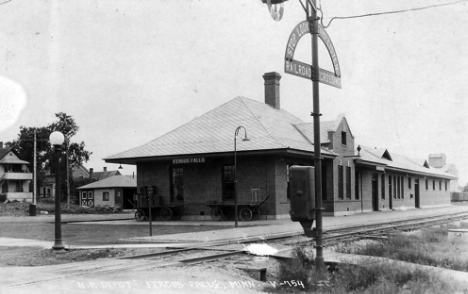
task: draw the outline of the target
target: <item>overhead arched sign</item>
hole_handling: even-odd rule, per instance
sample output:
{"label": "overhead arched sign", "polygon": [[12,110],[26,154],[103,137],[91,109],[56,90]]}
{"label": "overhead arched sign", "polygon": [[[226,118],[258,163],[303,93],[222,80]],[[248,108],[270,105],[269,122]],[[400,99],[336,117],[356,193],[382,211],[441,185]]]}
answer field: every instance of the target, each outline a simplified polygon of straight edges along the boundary
{"label": "overhead arched sign", "polygon": [[[302,37],[310,32],[309,21],[303,21],[294,28],[288,40],[285,56],[285,72],[291,74],[308,79],[316,80],[315,79],[314,71],[311,65],[293,59],[295,50],[299,41]],[[328,51],[334,68],[334,73],[323,69],[319,69],[319,75],[318,80],[322,83],[339,88],[341,88],[341,72],[339,63],[336,52],[329,36],[325,30],[321,25],[318,25],[319,33],[319,37],[323,42]]]}

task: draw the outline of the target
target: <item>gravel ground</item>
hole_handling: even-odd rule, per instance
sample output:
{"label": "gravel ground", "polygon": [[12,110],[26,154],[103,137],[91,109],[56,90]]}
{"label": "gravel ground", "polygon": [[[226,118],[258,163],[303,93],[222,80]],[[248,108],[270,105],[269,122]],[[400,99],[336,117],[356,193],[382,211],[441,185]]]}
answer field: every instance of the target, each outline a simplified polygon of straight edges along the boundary
{"label": "gravel ground", "polygon": [[[79,250],[69,252],[66,257],[57,259],[51,250],[38,247],[4,247],[0,256],[0,266],[34,266],[58,264],[88,260],[93,260],[98,258],[122,256],[127,255],[143,254],[160,250],[155,248],[105,249]],[[105,225],[95,224],[91,225],[81,224],[61,224],[63,245],[108,245],[120,243],[118,239],[149,236],[149,225],[127,226]],[[0,232],[0,238],[31,239],[45,241],[50,241],[51,247],[55,239],[55,229],[54,216],[27,217],[0,217],[0,224],[2,228]],[[178,225],[170,226],[166,225],[162,226],[153,223],[152,236],[193,232],[223,229],[219,226],[187,226]],[[121,219],[132,215],[63,215],[62,221],[79,221]]]}

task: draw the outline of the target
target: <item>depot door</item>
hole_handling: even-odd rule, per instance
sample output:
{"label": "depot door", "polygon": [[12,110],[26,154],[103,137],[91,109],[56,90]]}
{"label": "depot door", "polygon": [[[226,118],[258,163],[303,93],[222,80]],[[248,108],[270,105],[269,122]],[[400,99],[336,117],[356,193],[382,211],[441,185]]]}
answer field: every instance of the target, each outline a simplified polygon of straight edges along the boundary
{"label": "depot door", "polygon": [[373,211],[377,211],[379,210],[378,195],[378,174],[374,173],[372,177],[372,203]]}
{"label": "depot door", "polygon": [[415,179],[414,190],[415,188],[415,206],[416,208],[420,208],[420,192],[419,183],[419,179]]}

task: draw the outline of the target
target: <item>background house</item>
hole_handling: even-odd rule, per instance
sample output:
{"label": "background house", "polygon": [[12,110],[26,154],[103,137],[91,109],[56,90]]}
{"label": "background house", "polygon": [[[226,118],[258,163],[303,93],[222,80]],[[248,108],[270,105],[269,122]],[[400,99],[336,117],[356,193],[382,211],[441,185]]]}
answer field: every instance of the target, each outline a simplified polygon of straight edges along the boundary
{"label": "background house", "polygon": [[[71,173],[70,173],[72,185],[71,190],[71,199],[73,203],[79,204],[79,196],[77,191],[75,191],[75,188],[93,182],[109,177],[121,174],[118,170],[111,171],[107,171],[107,167],[103,167],[103,171],[98,172],[94,172],[93,168],[88,169],[82,165],[72,165],[71,168]],[[47,173],[44,178],[42,184],[39,188],[39,198],[55,198],[55,174]],[[66,195],[66,189],[61,191],[63,196]]]}
{"label": "background house", "polygon": [[80,205],[88,207],[101,206],[108,206],[113,207],[118,206],[122,209],[130,209],[134,208],[132,204],[133,197],[136,193],[136,179],[120,175],[116,175],[76,188],[79,192]]}
{"label": "background house", "polygon": [[32,192],[30,192],[30,183],[33,178],[33,176],[28,167],[29,162],[20,159],[16,153],[10,148],[3,148],[3,142],[0,142],[0,185],[1,189],[0,194],[0,201],[11,200],[25,201],[32,202]]}

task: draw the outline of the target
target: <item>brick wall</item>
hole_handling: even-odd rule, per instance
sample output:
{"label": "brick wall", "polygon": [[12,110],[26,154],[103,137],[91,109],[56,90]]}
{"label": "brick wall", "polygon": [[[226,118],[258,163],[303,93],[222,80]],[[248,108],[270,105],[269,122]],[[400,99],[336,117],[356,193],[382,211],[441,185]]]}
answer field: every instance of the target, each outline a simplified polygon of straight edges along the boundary
{"label": "brick wall", "polygon": [[[450,191],[449,182],[447,182],[447,190],[445,190],[445,180],[440,180],[442,184],[439,190],[439,179],[435,178],[428,178],[429,184],[427,191],[425,184],[425,177],[419,176],[412,176],[405,173],[398,173],[387,170],[384,175],[385,183],[384,189],[385,193],[384,198],[382,196],[382,172],[374,170],[359,168],[362,172],[362,186],[363,208],[363,212],[373,211],[372,200],[372,176],[374,173],[378,175],[378,210],[388,210],[391,208],[396,210],[407,209],[411,209],[416,207],[415,179],[419,179],[420,203],[420,208],[450,205]],[[400,178],[400,199],[398,197],[398,185],[395,185],[395,179]],[[392,177],[392,193],[390,196],[389,185],[389,178]],[[435,191],[433,189],[432,180],[436,181]],[[411,187],[408,182],[411,177]],[[402,184],[401,179],[404,179]],[[395,190],[397,196],[395,197]]]}
{"label": "brick wall", "polygon": [[[224,165],[230,165],[234,163],[233,157],[220,157],[218,158],[206,158],[205,163],[180,164],[172,165],[172,161],[162,161],[138,164],[137,169],[138,176],[137,180],[138,192],[142,186],[155,186],[157,190],[157,195],[161,195],[167,204],[170,200],[170,167],[183,167],[184,194],[184,199],[185,205],[183,219],[211,219],[211,208],[205,204],[209,201],[222,201],[222,171]],[[238,203],[257,203],[263,200],[270,194],[270,198],[260,207],[261,215],[276,215],[276,194],[281,188],[276,185],[276,178],[277,172],[276,168],[275,158],[271,156],[243,156],[238,154],[237,159],[237,177]],[[252,192],[253,188],[257,192]]]}
{"label": "brick wall", "polygon": [[[355,166],[353,158],[355,151],[355,147],[354,138],[345,120],[342,120],[340,124],[336,129],[336,132],[332,132],[329,136],[332,136],[333,151],[339,155],[333,161],[333,169],[330,169],[333,174],[333,179],[330,183],[333,193],[327,195],[327,200],[334,200],[334,202],[326,202],[324,215],[346,215],[361,212],[362,208],[361,199],[356,200],[355,189]],[[343,199],[339,199],[339,170],[338,166],[343,166]],[[351,176],[350,184],[351,182],[350,196],[347,195],[346,188],[347,179],[346,178],[346,170],[349,166],[350,170]],[[346,136],[346,144],[343,144],[342,136],[342,132],[345,132]],[[326,207],[333,205],[333,211],[330,207]]]}

